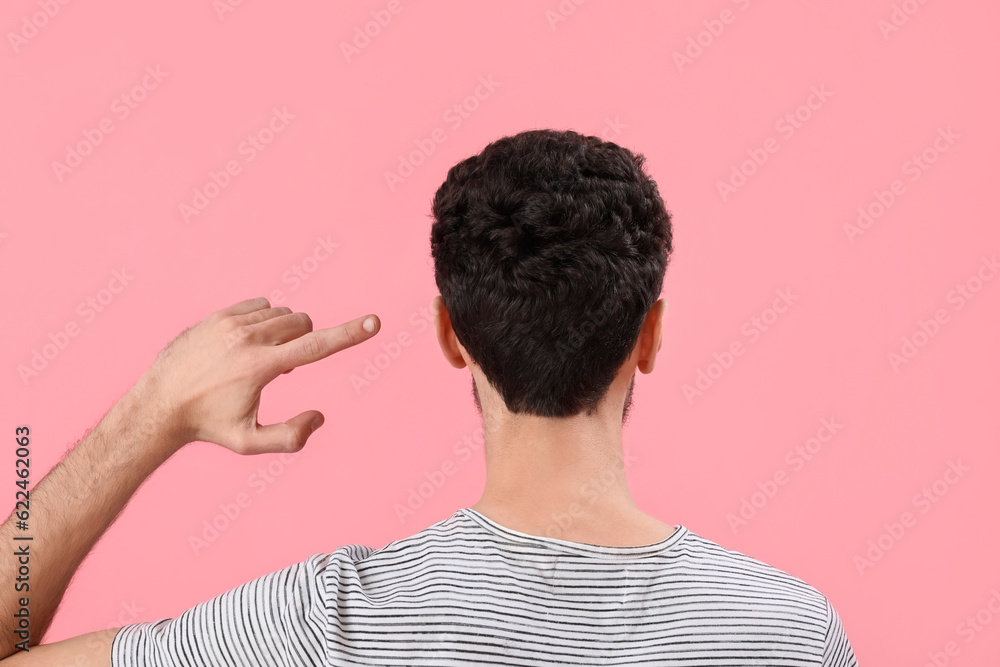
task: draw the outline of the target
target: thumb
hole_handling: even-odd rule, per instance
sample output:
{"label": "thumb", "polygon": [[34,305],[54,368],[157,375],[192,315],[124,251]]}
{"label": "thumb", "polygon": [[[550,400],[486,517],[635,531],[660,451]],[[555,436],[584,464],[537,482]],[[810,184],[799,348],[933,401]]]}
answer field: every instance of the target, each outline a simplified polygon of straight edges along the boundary
{"label": "thumb", "polygon": [[246,453],[250,454],[288,452],[297,452],[303,448],[310,435],[324,423],[325,419],[319,411],[311,410],[302,413],[282,423],[263,426],[259,424],[246,438]]}

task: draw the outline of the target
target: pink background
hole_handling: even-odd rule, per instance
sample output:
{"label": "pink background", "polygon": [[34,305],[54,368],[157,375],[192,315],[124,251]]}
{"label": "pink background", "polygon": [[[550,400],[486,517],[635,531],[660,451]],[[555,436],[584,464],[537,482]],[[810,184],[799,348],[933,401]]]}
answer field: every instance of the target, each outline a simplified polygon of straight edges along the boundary
{"label": "pink background", "polygon": [[[172,336],[212,311],[253,295],[273,296],[326,327],[375,311],[384,325],[377,339],[275,381],[264,393],[261,421],[280,421],[308,408],[324,411],[328,422],[287,466],[275,454],[247,459],[202,442],[182,450],[150,479],[86,561],[68,592],[48,640],[169,616],[260,575],[353,542],[380,548],[476,502],[485,477],[481,454],[464,461],[452,445],[479,428],[467,374],[447,365],[420,313],[436,293],[429,258],[429,201],[451,165],[499,137],[532,128],[576,129],[642,151],[675,219],[676,250],[662,292],[669,305],[657,372],[637,379],[634,410],[625,434],[633,493],[643,510],[804,578],[834,601],[863,664],[924,664],[954,641],[951,665],[992,665],[1000,651],[1000,618],[986,606],[1000,586],[995,509],[1000,499],[996,426],[1000,285],[981,261],[1000,252],[995,216],[999,8],[991,3],[771,2],[413,2],[334,3],[245,1],[220,16],[211,0],[159,4],[102,1],[69,3],[48,19],[37,2],[15,0],[3,11],[0,284],[5,284],[1,379],[4,433],[24,423],[33,428],[35,482],[128,389]],[[393,507],[450,459],[458,470],[403,522]],[[188,224],[179,210],[232,159],[241,170]],[[198,555],[189,542],[243,492],[253,501]],[[74,321],[80,329],[37,375],[22,381],[18,368]],[[114,127],[76,168],[58,177],[52,165],[102,125]],[[267,126],[275,107],[295,115],[251,161],[240,143]],[[852,240],[844,229],[897,180],[899,193],[884,213]],[[788,455],[818,433],[823,417],[844,425],[807,463],[794,465]],[[298,287],[282,278],[314,253],[318,236],[340,245]],[[393,189],[384,177],[437,130],[442,141]],[[939,309],[946,319],[904,364],[889,361]],[[749,155],[768,157],[725,201],[718,188]],[[392,20],[348,59],[340,47],[373,20],[372,11]],[[798,299],[761,334],[749,334],[783,288]],[[372,383],[356,391],[350,379],[378,360],[382,367]],[[736,340],[745,351],[725,369],[709,366]],[[761,505],[743,526],[729,526],[744,499]],[[879,537],[889,548],[869,568],[857,566]],[[413,341],[393,358],[377,356],[402,332]],[[700,370],[715,375],[711,388],[687,400]],[[117,269],[133,276],[119,293],[104,292]],[[792,133],[778,121],[811,100]],[[897,539],[885,531],[906,512],[914,518]],[[77,308],[89,298],[110,297],[99,313]],[[13,446],[2,485],[13,497]],[[752,495],[784,471],[786,484]],[[950,461],[969,469],[943,482]],[[157,65],[164,74],[131,93]],[[979,631],[961,624],[980,611]],[[883,33],[896,7],[899,29]],[[270,464],[270,483],[251,475]],[[913,498],[927,486],[936,502]],[[926,171],[911,161],[927,150]],[[122,94],[136,100],[125,117]],[[971,301],[953,290],[967,282]],[[679,67],[675,53],[696,55]]]}

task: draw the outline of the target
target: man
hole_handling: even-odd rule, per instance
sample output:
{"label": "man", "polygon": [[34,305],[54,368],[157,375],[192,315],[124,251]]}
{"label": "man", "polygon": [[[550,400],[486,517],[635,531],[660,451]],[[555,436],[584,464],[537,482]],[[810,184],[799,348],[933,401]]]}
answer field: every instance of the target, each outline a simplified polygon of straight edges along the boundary
{"label": "man", "polygon": [[[488,477],[479,503],[379,551],[362,545],[345,546],[256,579],[172,618],[86,635],[16,653],[4,665],[198,666],[329,665],[857,665],[838,615],[823,593],[790,575],[639,511],[628,491],[622,465],[622,430],[631,402],[635,371],[652,372],[661,344],[665,303],[658,298],[672,245],[671,221],[655,184],[643,171],[644,158],[612,143],[570,132],[538,130],[500,139],[452,168],[434,199],[431,244],[440,296],[433,301],[437,338],[449,364],[472,371],[474,401],[482,414]],[[319,411],[306,411],[282,424],[260,426],[256,419],[261,389],[276,376],[371,338],[381,326],[374,315],[318,331],[307,316],[256,298],[217,312],[178,336],[101,422],[32,492],[32,639],[42,636],[76,567],[149,473],[188,442],[208,440],[243,454],[298,451],[324,420]],[[1,582],[6,657],[13,651],[14,567],[5,566]],[[3,544],[13,544],[13,516],[2,528]]]}

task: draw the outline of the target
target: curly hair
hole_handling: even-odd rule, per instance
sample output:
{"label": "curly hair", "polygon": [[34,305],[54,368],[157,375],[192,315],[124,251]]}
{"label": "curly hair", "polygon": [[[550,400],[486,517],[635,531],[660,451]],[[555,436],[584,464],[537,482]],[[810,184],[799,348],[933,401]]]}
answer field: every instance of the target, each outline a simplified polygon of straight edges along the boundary
{"label": "curly hair", "polygon": [[612,142],[570,131],[532,130],[494,140],[481,152],[454,165],[432,200],[431,250],[436,280],[457,338],[512,412],[554,417],[593,414],[636,343],[642,323],[651,305],[659,298],[672,246],[672,221],[654,181],[644,172],[645,157]]}

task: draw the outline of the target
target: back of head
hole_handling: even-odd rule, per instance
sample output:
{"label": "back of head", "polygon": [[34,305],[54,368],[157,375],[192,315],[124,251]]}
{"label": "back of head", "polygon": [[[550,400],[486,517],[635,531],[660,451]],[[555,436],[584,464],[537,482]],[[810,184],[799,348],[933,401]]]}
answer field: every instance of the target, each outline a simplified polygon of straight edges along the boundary
{"label": "back of head", "polygon": [[608,141],[570,131],[530,130],[492,142],[480,153],[454,165],[433,198],[431,244],[436,279],[456,336],[511,411],[555,418],[593,412],[634,346],[647,311],[659,297],[672,246],[671,219],[654,181],[643,171],[644,157]]}

